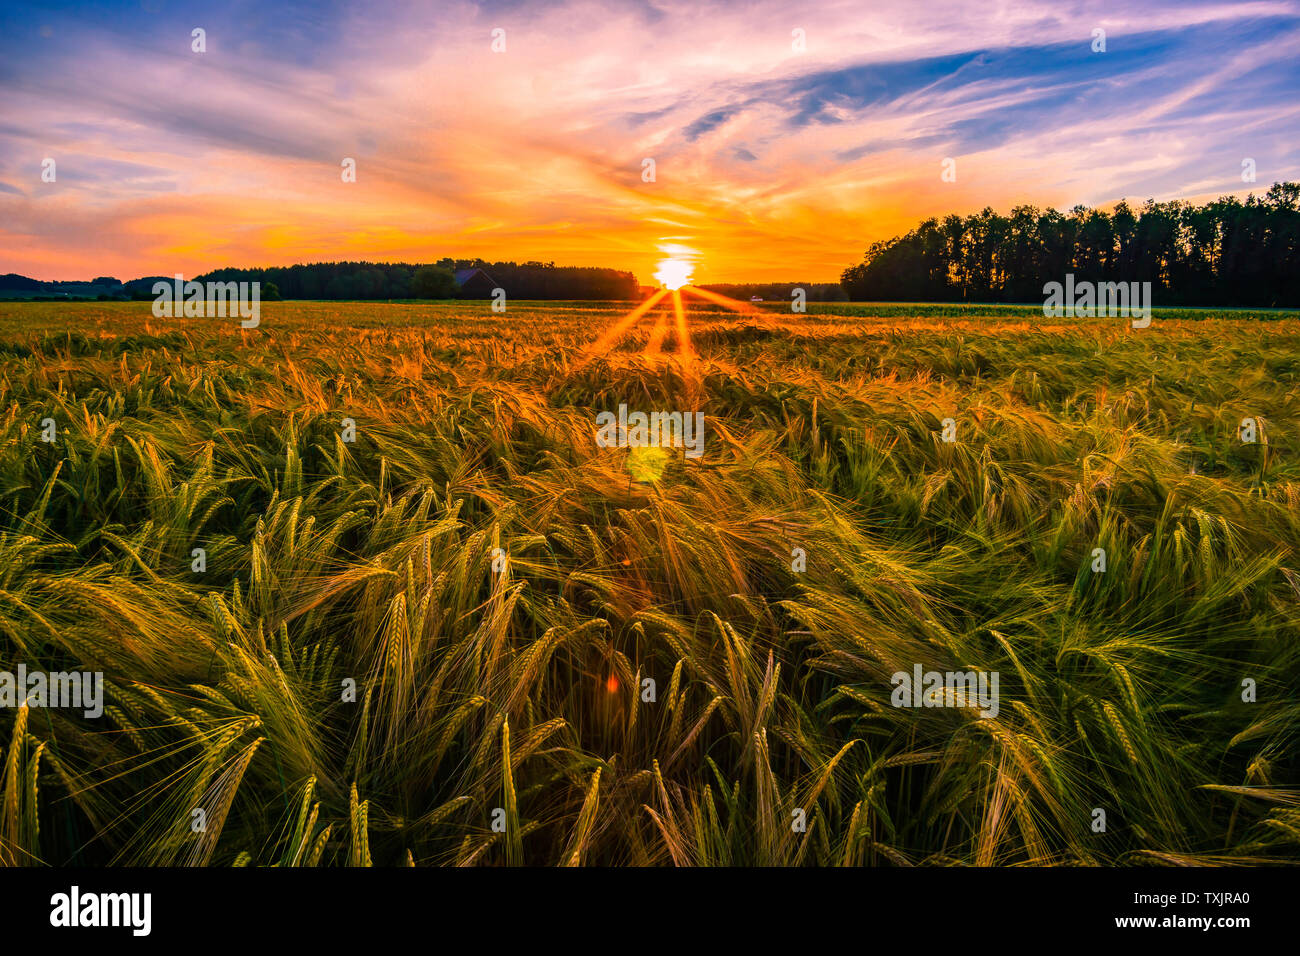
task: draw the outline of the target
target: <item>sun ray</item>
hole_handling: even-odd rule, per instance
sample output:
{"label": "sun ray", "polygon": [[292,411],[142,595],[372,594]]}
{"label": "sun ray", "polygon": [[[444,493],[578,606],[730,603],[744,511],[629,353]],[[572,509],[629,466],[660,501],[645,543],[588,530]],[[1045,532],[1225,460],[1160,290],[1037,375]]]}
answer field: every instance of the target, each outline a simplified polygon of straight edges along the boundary
{"label": "sun ray", "polygon": [[699,297],[735,311],[749,313],[760,313],[764,312],[750,303],[742,302],[714,292],[691,285],[685,285],[682,290],[689,292]]}
{"label": "sun ray", "polygon": [[587,348],[577,367],[581,367],[589,361],[599,352],[603,352],[611,346],[636,322],[668,294],[668,289],[660,289],[624,317]]}
{"label": "sun ray", "polygon": [[688,366],[694,359],[682,298],[680,290],[672,290],[672,297],[676,320],[676,327],[678,342],[678,354],[684,366]]}
{"label": "sun ray", "polygon": [[655,359],[661,357],[663,341],[668,329],[668,310],[661,309],[656,312],[656,320],[649,339],[645,352],[648,357]]}
{"label": "sun ray", "polygon": [[676,321],[677,343],[677,357],[680,363],[682,379],[686,387],[687,399],[693,409],[698,405],[702,381],[698,376],[697,365],[687,325],[681,290],[673,289],[672,296]]}

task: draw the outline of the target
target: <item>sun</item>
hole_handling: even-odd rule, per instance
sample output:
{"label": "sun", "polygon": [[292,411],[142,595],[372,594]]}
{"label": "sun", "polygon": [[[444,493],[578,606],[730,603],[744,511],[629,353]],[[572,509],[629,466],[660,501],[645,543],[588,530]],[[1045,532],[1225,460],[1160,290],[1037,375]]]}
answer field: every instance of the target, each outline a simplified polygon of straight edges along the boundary
{"label": "sun", "polygon": [[671,257],[660,260],[658,269],[653,275],[666,288],[670,290],[678,290],[689,283],[693,275],[694,263],[687,259]]}
{"label": "sun", "polygon": [[[600,355],[607,355],[637,322],[653,312],[655,321],[644,348],[644,356],[651,361],[665,361],[663,345],[671,330],[675,332],[676,352],[673,358],[683,370],[693,370],[696,360],[687,321],[687,307],[683,300],[688,297],[753,317],[763,316],[768,314],[751,303],[738,301],[716,292],[692,284],[695,267],[700,255],[696,249],[676,242],[662,241],[658,247],[662,256],[654,276],[661,286],[629,312],[618,319],[593,342],[584,349],[574,368],[578,370]],[[638,470],[654,479],[661,463],[647,455],[645,460],[637,462]],[[700,381],[688,374],[688,388],[695,389]]]}

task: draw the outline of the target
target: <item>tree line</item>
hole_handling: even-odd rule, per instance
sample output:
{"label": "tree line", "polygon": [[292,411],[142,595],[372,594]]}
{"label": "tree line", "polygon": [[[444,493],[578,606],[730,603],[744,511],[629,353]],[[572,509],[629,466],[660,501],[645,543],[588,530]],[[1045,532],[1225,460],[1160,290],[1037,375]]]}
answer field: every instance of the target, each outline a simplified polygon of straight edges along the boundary
{"label": "tree line", "polygon": [[253,269],[223,268],[195,278],[201,282],[254,281],[273,283],[284,299],[373,299],[452,298],[459,294],[453,277],[456,270],[480,268],[512,299],[637,299],[640,291],[633,273],[606,268],[556,266],[552,263],[530,262],[487,262],[481,259],[461,260],[445,258],[433,264],[354,262],[329,262]]}
{"label": "tree line", "polygon": [[767,301],[790,302],[794,288],[802,288],[805,292],[805,301],[814,302],[835,302],[848,300],[848,296],[840,283],[781,282],[783,283],[728,283],[701,285],[700,287],[738,300],[747,301],[752,297],[757,297]]}
{"label": "tree line", "polygon": [[1297,307],[1300,297],[1300,182],[1275,183],[1262,198],[1251,194],[1243,201],[1230,196],[1198,206],[1185,201],[1147,202],[1136,210],[1123,200],[1109,212],[1077,205],[1068,214],[1021,204],[1004,217],[988,207],[973,215],[927,219],[906,235],[872,243],[862,262],[843,271],[841,284],[851,300],[1007,302],[1042,302],[1044,285],[1072,273],[1077,281],[1104,282],[1151,281],[1153,301],[1159,306]]}

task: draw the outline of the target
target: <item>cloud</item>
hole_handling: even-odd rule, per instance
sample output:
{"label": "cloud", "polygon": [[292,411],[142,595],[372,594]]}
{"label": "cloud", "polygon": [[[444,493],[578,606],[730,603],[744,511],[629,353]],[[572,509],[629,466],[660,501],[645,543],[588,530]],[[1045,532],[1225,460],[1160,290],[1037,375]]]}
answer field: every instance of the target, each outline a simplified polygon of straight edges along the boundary
{"label": "cloud", "polygon": [[[453,254],[619,266],[649,276],[663,235],[685,235],[702,254],[698,275],[705,281],[760,277],[772,270],[814,281],[835,278],[872,240],[906,230],[924,216],[1026,202],[1067,207],[1141,193],[1159,198],[1239,190],[1240,157],[1257,158],[1261,181],[1300,177],[1297,154],[1300,16],[1296,3],[1077,3],[1066,9],[1045,0],[1008,0],[997,14],[956,1],[866,9],[858,0],[788,3],[451,2],[432,11],[416,3],[296,4],[286,12],[239,0],[224,10],[170,3],[149,14],[130,7],[74,4],[42,13],[0,10],[0,224],[4,272],[20,261],[35,274],[157,274],[326,258],[418,259]],[[40,161],[50,155],[60,163],[57,184],[40,182]],[[207,29],[208,52],[192,53],[189,32]],[[357,183],[340,180],[342,158],[357,160]],[[945,157],[957,162],[957,183],[938,178]],[[491,52],[491,30],[506,30],[507,52]],[[1091,32],[1107,29],[1106,53],[1091,52]],[[656,181],[642,182],[642,159],[656,159]],[[792,48],[793,29],[805,30],[807,50]]]}

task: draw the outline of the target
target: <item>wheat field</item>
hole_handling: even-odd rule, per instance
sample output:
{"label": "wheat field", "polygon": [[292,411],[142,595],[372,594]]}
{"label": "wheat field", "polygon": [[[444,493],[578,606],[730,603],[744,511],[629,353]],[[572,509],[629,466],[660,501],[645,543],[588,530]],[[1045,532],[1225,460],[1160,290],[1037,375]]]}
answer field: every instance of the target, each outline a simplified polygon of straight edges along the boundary
{"label": "wheat field", "polygon": [[[620,303],[427,304],[266,302],[257,330],[223,319],[154,319],[149,304],[0,303],[0,667],[104,673],[103,716],[50,707],[0,709],[0,862],[13,865],[1171,865],[1287,863],[1300,858],[1300,465],[1300,314],[1160,312],[1146,330],[1117,319],[1044,320],[1040,308],[812,305],[808,312],[691,310],[688,351],[672,323],[649,316],[608,348],[588,349],[627,309]],[[702,410],[708,432],[703,457],[597,446],[595,414],[619,407]],[[999,673],[1000,712],[893,706],[891,674],[915,668]]]}

